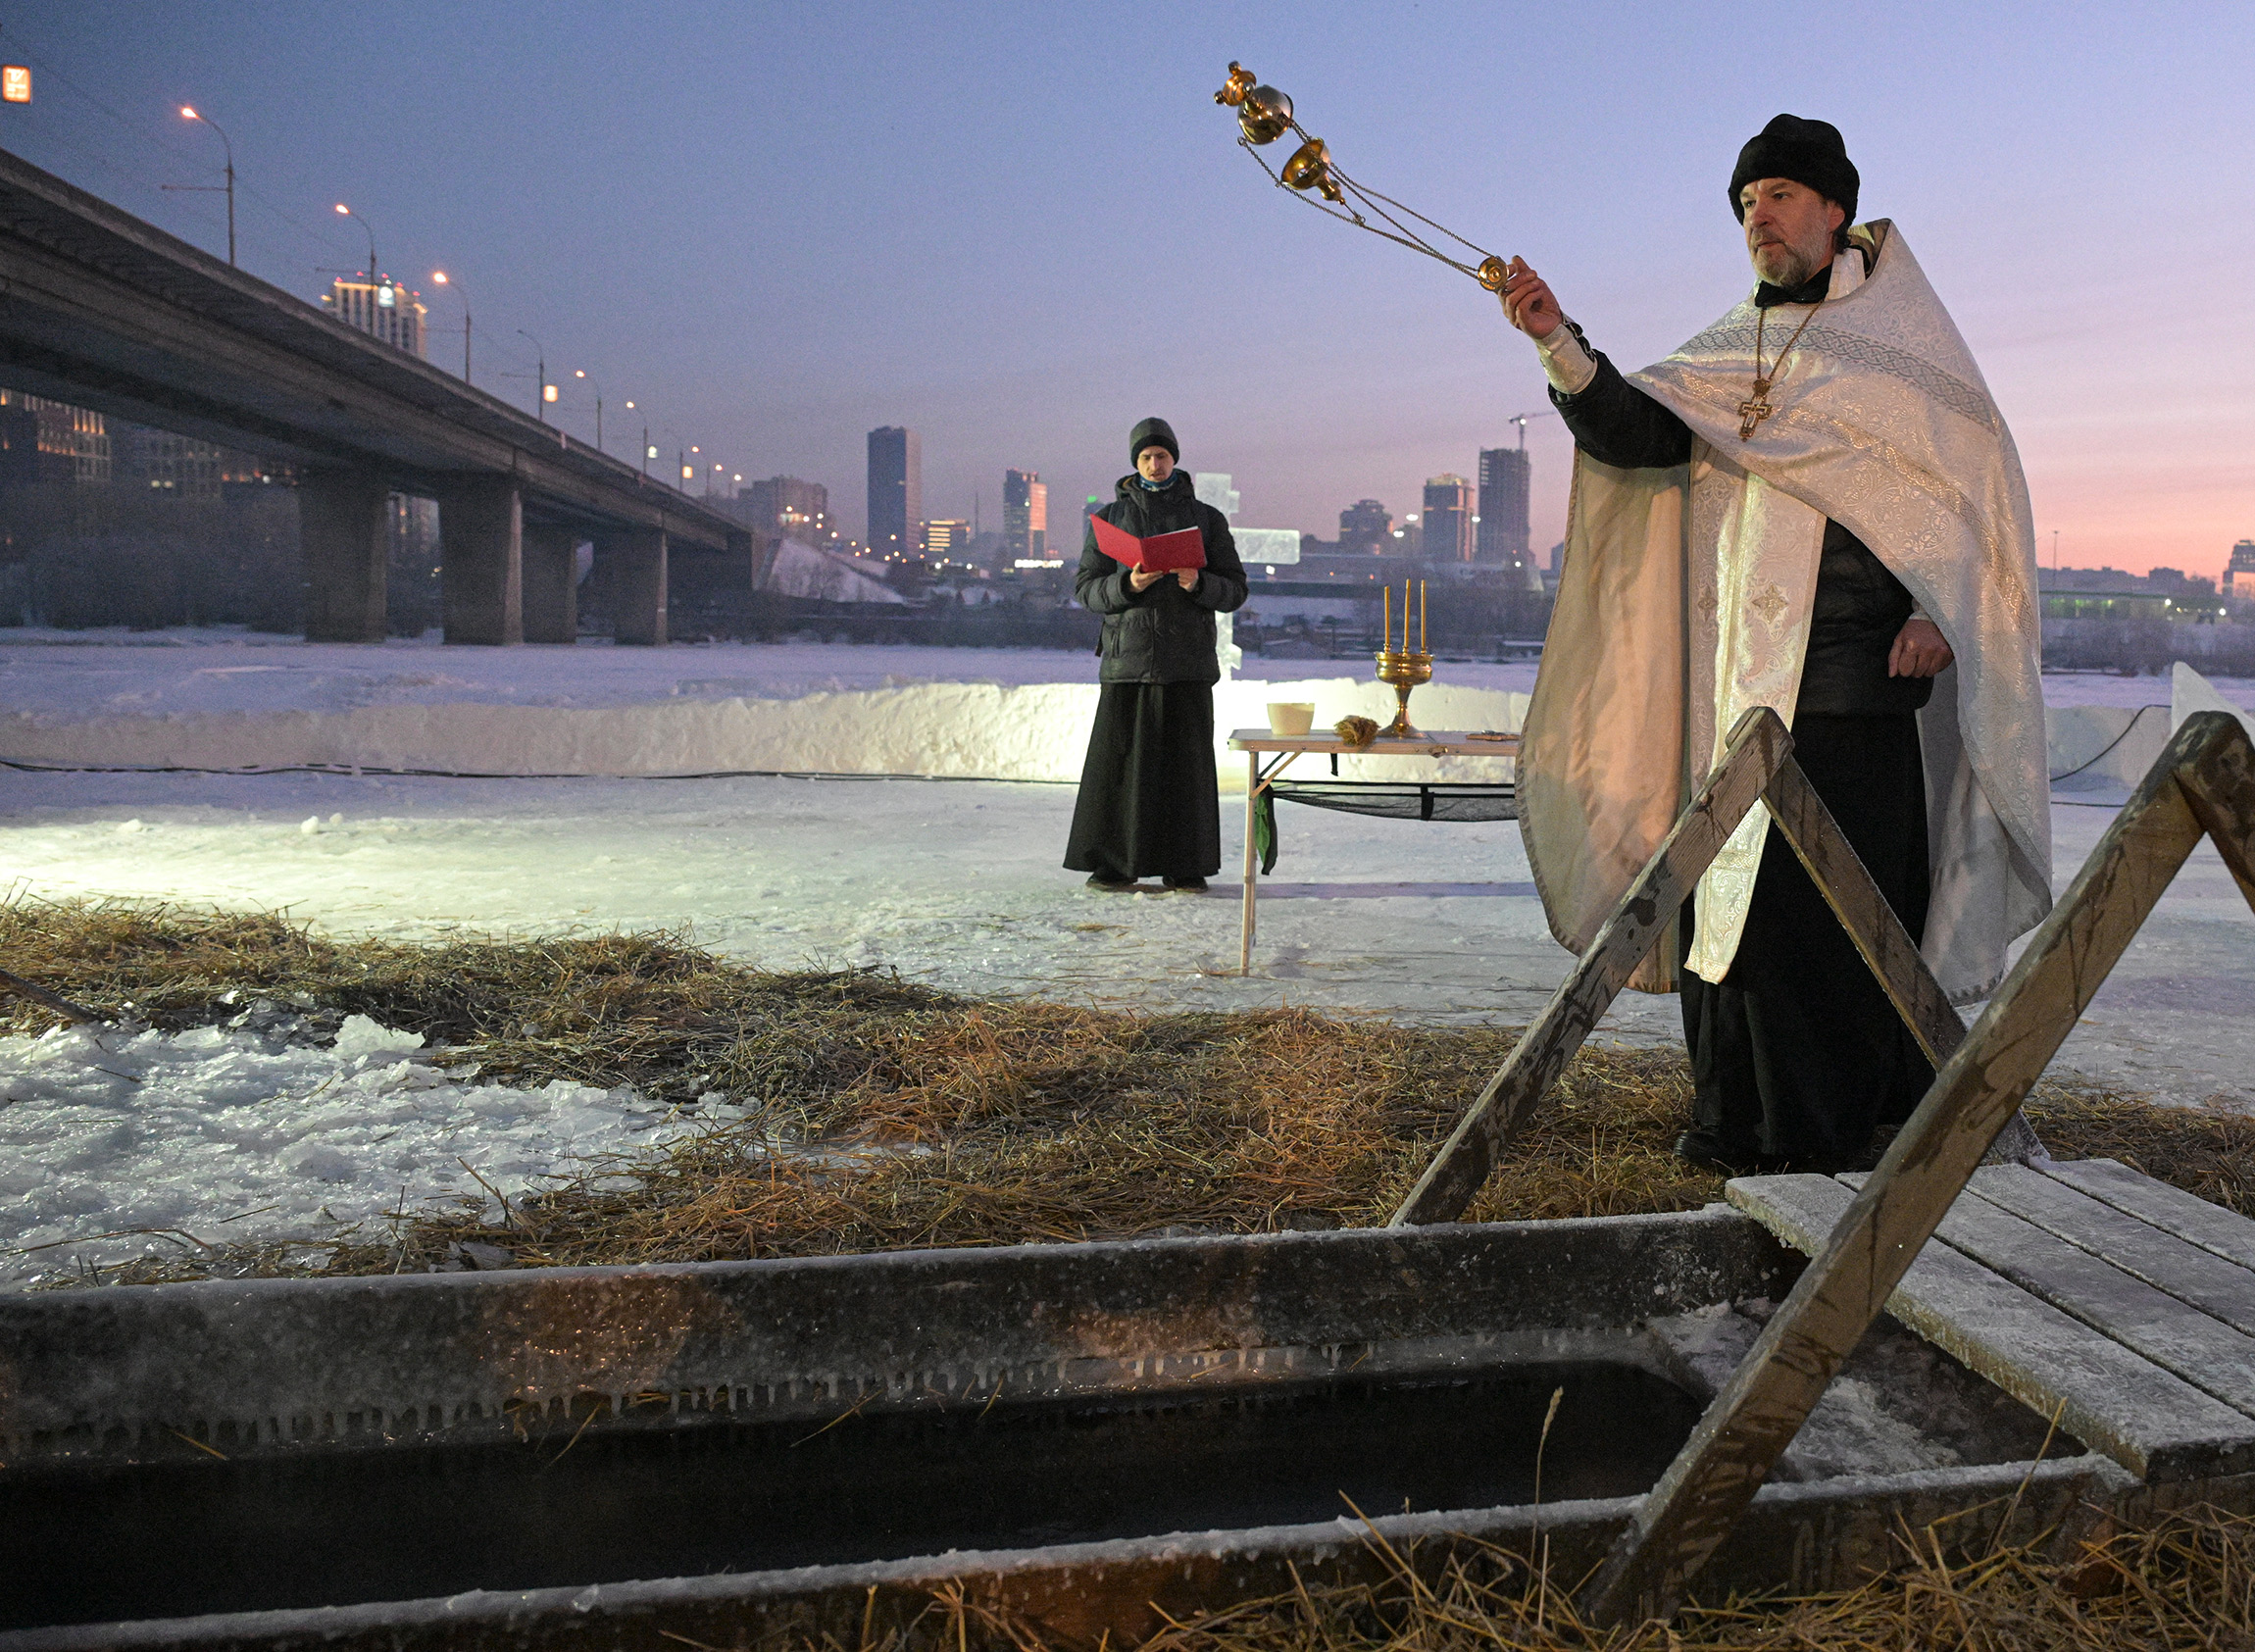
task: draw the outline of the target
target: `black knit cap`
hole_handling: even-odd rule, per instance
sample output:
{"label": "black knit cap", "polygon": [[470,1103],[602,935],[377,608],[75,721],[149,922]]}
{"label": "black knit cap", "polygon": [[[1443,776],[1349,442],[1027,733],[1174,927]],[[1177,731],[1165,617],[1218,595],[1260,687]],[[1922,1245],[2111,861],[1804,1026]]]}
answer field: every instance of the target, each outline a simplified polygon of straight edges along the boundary
{"label": "black knit cap", "polygon": [[1135,466],[1143,449],[1153,446],[1163,446],[1176,462],[1179,463],[1180,454],[1178,440],[1172,426],[1163,419],[1153,417],[1142,420],[1134,427],[1130,436],[1130,465]]}
{"label": "black knit cap", "polygon": [[1748,182],[1779,176],[1803,184],[1843,208],[1846,224],[1855,224],[1860,175],[1847,156],[1839,130],[1829,123],[1781,113],[1741,149],[1728,191],[1732,209],[1741,224],[1746,216],[1740,193]]}

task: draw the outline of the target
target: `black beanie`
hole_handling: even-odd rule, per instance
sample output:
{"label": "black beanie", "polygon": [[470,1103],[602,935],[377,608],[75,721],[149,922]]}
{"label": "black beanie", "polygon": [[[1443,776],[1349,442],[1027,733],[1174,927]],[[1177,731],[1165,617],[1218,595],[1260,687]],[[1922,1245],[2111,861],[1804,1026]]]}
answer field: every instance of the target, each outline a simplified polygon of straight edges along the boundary
{"label": "black beanie", "polygon": [[1740,193],[1746,184],[1763,178],[1782,177],[1807,186],[1844,209],[1846,225],[1854,225],[1861,177],[1846,153],[1839,129],[1828,123],[1781,113],[1741,149],[1729,188],[1730,206],[1741,224],[1746,216]]}
{"label": "black beanie", "polygon": [[1151,417],[1143,420],[1134,426],[1130,436],[1130,465],[1135,467],[1142,451],[1151,446],[1163,446],[1178,465],[1180,456],[1178,442],[1170,425],[1163,419]]}

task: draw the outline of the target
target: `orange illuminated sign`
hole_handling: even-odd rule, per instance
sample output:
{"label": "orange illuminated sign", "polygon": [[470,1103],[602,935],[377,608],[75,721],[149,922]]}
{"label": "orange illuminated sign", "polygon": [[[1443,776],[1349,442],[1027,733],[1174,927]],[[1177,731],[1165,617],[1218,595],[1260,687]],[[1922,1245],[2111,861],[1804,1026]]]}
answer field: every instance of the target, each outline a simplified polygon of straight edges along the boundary
{"label": "orange illuminated sign", "polygon": [[0,102],[26,104],[31,101],[31,72],[27,66],[16,65],[0,66]]}

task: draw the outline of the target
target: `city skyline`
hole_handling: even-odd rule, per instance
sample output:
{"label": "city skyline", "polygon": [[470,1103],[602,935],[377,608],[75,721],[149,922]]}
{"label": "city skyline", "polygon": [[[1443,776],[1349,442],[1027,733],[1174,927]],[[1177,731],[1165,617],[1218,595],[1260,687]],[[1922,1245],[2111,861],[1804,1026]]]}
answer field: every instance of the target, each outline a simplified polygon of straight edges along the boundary
{"label": "city skyline", "polygon": [[[2255,160],[2233,80],[2250,24],[2188,7],[2141,11],[2133,25],[2029,6],[1796,20],[1754,85],[1733,75],[1739,32],[1651,7],[1596,7],[1573,23],[1595,73],[1651,89],[1593,133],[1578,113],[1585,90],[1479,7],[1427,6],[1376,32],[1355,8],[1158,7],[1129,54],[1114,27],[1020,6],[941,7],[905,22],[882,7],[561,6],[532,15],[402,2],[388,14],[418,50],[393,52],[292,7],[87,4],[5,21],[9,56],[38,69],[38,101],[0,117],[0,145],[216,253],[226,246],[220,197],[162,189],[216,178],[220,146],[177,111],[191,101],[227,125],[240,179],[242,267],[313,302],[337,270],[365,269],[370,242],[332,205],[349,201],[443,337],[476,308],[479,384],[530,407],[536,334],[562,396],[548,417],[579,437],[592,435],[591,375],[612,396],[611,451],[627,456],[640,428],[617,410],[633,398],[663,451],[699,445],[735,475],[810,476],[850,502],[864,432],[884,424],[924,432],[928,516],[992,518],[997,471],[1034,471],[1063,496],[1109,495],[1132,422],[1156,411],[1181,432],[1186,467],[1237,475],[1249,522],[1321,533],[1363,497],[1405,515],[1434,473],[1468,474],[1546,398],[1532,353],[1469,280],[1302,211],[1248,164],[1210,94],[1233,56],[1287,89],[1356,174],[1544,272],[1596,343],[1629,368],[1662,355],[1742,293],[1748,277],[1721,186],[1737,144],[1780,107],[1837,119],[1863,173],[1865,213],[1895,219],[1979,357],[2027,460],[2043,560],[2138,572],[2157,564],[2214,576],[2255,526],[2255,462],[2243,437],[2255,375],[2255,326],[2235,297],[2255,230],[2208,202],[2205,181]],[[2092,275],[2116,256],[2166,275],[2175,350],[2131,348],[2117,286]],[[1541,558],[1562,530],[1569,442],[1553,419],[1529,427],[1531,548]],[[1185,267],[1113,227],[1115,198],[1144,185],[1167,192],[1185,241],[1234,249]],[[919,167],[871,166],[889,139],[834,91],[834,67],[851,62],[861,89],[931,145]]]}

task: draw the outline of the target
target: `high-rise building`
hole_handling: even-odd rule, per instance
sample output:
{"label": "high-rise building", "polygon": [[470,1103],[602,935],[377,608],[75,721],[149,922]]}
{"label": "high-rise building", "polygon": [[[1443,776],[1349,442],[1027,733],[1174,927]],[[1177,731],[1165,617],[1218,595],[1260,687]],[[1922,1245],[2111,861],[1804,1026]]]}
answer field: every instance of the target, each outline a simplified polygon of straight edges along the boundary
{"label": "high-rise building", "polygon": [[820,547],[831,537],[827,491],[825,485],[787,476],[777,476],[741,485],[737,494],[737,517],[753,529]]}
{"label": "high-rise building", "polygon": [[1481,449],[1478,456],[1478,521],[1476,540],[1478,563],[1523,568],[1530,562],[1529,522],[1530,467],[1527,452],[1518,448]]}
{"label": "high-rise building", "polygon": [[420,358],[426,355],[425,322],[427,313],[415,294],[384,275],[373,279],[357,275],[350,278],[337,276],[322,301],[330,313],[346,324]]}
{"label": "high-rise building", "polygon": [[1046,487],[1035,472],[1006,470],[1003,492],[1005,553],[1010,561],[1047,561]]}
{"label": "high-rise building", "polygon": [[15,411],[10,446],[10,474],[18,478],[89,484],[112,480],[112,439],[103,414],[0,387],[0,407]]}
{"label": "high-rise building", "polygon": [[868,432],[867,512],[867,545],[881,555],[915,554],[921,549],[916,536],[922,521],[921,476],[921,442],[916,430],[887,426]]}
{"label": "high-rise building", "polygon": [[2223,594],[2235,599],[2255,599],[2255,539],[2242,539],[2233,546],[2222,581]]}
{"label": "high-rise building", "polygon": [[1364,552],[1372,554],[1384,554],[1393,549],[1391,517],[1384,506],[1375,499],[1362,499],[1338,515],[1338,542],[1342,552]]}
{"label": "high-rise building", "polygon": [[932,561],[964,561],[968,559],[972,529],[971,522],[959,519],[936,519],[925,523],[923,540],[926,557]]}
{"label": "high-rise building", "polygon": [[1422,526],[1422,555],[1428,561],[1472,562],[1475,558],[1473,486],[1461,476],[1445,473],[1425,481]]}
{"label": "high-rise building", "polygon": [[178,498],[219,499],[224,466],[230,456],[215,444],[141,426],[121,425],[112,432],[112,478],[120,486],[152,490]]}

